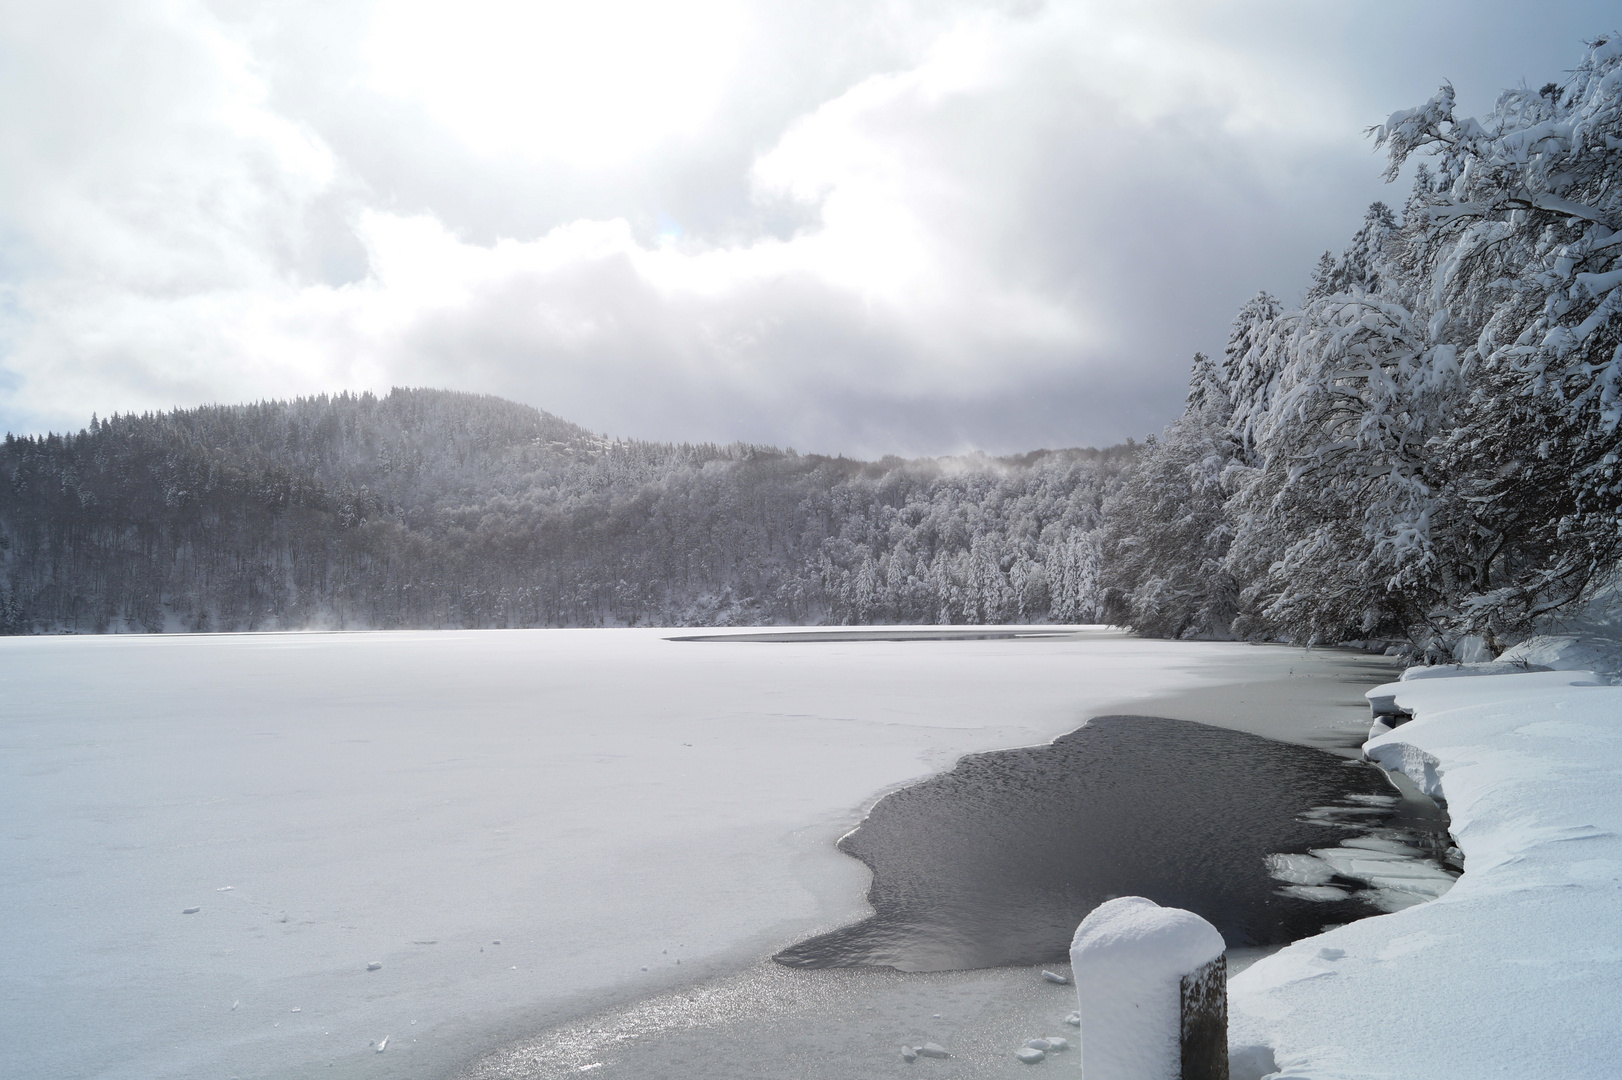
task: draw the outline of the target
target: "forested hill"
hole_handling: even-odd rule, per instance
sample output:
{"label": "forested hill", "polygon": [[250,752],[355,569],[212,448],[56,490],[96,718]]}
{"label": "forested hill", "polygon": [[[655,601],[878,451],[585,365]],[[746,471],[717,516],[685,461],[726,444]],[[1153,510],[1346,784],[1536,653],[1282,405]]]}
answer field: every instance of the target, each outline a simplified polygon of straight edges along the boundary
{"label": "forested hill", "polygon": [[94,420],[78,434],[6,439],[0,458],[0,616],[7,631],[224,630],[312,627],[468,627],[805,622],[987,622],[1089,619],[1095,615],[1099,510],[1132,450],[1036,452],[1014,460],[975,458],[865,463],[752,446],[676,445],[609,440],[537,410],[501,399],[442,391],[397,389],[385,397],[344,395]]}

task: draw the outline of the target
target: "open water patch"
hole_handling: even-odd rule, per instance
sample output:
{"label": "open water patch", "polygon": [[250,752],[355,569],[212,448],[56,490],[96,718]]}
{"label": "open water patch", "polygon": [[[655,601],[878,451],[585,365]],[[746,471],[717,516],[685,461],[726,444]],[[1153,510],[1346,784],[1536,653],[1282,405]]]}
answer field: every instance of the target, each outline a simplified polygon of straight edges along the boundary
{"label": "open water patch", "polygon": [[674,642],[786,643],[919,642],[1014,640],[1075,637],[1075,629],[1017,629],[977,627],[966,628],[939,627],[931,628],[823,629],[710,633],[675,636],[664,639]]}
{"label": "open water patch", "polygon": [[1100,902],[1134,894],[1197,912],[1215,925],[1231,947],[1282,944],[1440,893],[1457,872],[1445,865],[1448,821],[1441,809],[1403,797],[1383,769],[1325,752],[1223,728],[1157,717],[1099,717],[1051,744],[965,756],[953,769],[882,797],[861,824],[838,842],[841,850],[865,862],[874,876],[868,895],[873,917],[803,942],[775,956],[784,965],[803,967],[886,966],[906,971],[958,970],[1063,960],[1079,921]]}

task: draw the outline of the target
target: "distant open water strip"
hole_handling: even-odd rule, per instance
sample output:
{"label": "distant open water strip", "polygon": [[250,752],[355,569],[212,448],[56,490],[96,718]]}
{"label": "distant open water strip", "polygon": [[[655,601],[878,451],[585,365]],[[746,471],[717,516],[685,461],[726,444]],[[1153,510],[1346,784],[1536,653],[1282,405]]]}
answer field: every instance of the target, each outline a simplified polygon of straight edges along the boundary
{"label": "distant open water strip", "polygon": [[1074,637],[1074,629],[1048,630],[1017,630],[982,628],[947,628],[929,629],[925,629],[795,630],[737,633],[711,633],[670,637],[665,640],[676,642],[762,642],[785,643],[897,642],[973,641]]}
{"label": "distant open water strip", "polygon": [[1197,912],[1217,926],[1230,946],[1280,945],[1384,910],[1361,882],[1327,879],[1316,894],[1283,884],[1270,870],[1269,856],[1330,848],[1350,837],[1373,835],[1412,847],[1416,858],[1447,849],[1447,818],[1405,805],[1384,772],[1374,765],[1225,728],[1155,717],[1108,715],[1046,745],[966,756],[951,770],[885,796],[838,846],[870,867],[873,917],[785,949],[775,959],[798,967],[887,966],[906,971],[958,970],[1062,960],[1080,918],[1106,899],[1135,894]]}

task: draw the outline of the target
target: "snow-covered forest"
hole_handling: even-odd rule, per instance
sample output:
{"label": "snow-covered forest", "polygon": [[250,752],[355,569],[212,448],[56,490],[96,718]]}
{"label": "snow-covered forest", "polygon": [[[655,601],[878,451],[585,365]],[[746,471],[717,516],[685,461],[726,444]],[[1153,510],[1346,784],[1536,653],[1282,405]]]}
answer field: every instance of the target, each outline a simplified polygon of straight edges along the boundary
{"label": "snow-covered forest", "polygon": [[1340,257],[1326,253],[1293,309],[1263,293],[1243,307],[1220,358],[1196,357],[1185,414],[1145,448],[1106,513],[1103,561],[1110,617],[1154,634],[1264,636],[1315,643],[1388,636],[1429,648],[1476,634],[1493,651],[1542,616],[1583,601],[1615,574],[1622,545],[1622,319],[1622,76],[1622,37],[1596,40],[1564,83],[1505,91],[1482,119],[1457,115],[1451,86],[1369,132],[1389,154],[1389,180],[1417,157],[1411,192],[1399,212],[1377,203]]}
{"label": "snow-covered forest", "polygon": [[1152,635],[1286,639],[1305,643],[1387,638],[1434,650],[1474,635],[1490,653],[1615,579],[1622,537],[1622,127],[1622,38],[1597,39],[1563,83],[1509,90],[1479,119],[1457,115],[1451,86],[1369,132],[1389,156],[1388,178],[1413,177],[1401,208],[1376,204],[1340,256],[1326,252],[1293,307],[1263,292],[1239,311],[1224,349],[1195,357],[1185,413],[1154,439],[1104,450],[1038,451],[1024,457],[861,462],[751,446],[684,446],[608,440],[520,404],[442,391],[406,390],[95,420],[80,434],[7,439],[0,455],[0,616],[10,633],[56,630],[807,623],[1116,621]]}
{"label": "snow-covered forest", "polygon": [[495,627],[841,622],[986,623],[1093,619],[1100,507],[1133,450],[1038,452],[1021,458],[859,462],[752,446],[690,446],[608,440],[534,409],[498,399],[443,391],[397,390],[385,397],[347,395],[97,420],[77,435],[7,440],[0,454],[0,545],[4,545],[6,626],[14,633],[53,629],[230,630],[299,627]]}

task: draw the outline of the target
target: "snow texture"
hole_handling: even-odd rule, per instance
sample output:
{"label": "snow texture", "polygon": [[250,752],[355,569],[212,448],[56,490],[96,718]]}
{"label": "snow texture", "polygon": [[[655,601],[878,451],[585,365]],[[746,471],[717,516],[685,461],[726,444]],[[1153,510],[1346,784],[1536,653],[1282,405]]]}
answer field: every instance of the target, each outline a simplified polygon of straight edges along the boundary
{"label": "snow texture", "polygon": [[[1615,931],[1622,923],[1622,692],[1592,672],[1556,670],[1478,678],[1424,678],[1376,687],[1369,695],[1391,694],[1416,719],[1367,743],[1366,754],[1447,803],[1466,872],[1441,898],[1305,939],[1252,966],[1230,982],[1230,1042],[1239,1056],[1270,1046],[1281,1077],[1473,1080],[1484,1077],[1613,1077],[1622,1074],[1622,1045],[1615,1033],[1622,992],[1622,951]],[[1312,868],[1291,862],[1287,868],[1305,882]]]}
{"label": "snow texture", "polygon": [[1224,940],[1214,926],[1196,914],[1181,909],[1165,908],[1146,898],[1132,896],[1109,900],[1092,911],[1079,925],[1070,951],[1081,1019],[1081,1068],[1088,1080],[1174,1080],[1180,1073],[1181,979],[1220,956],[1225,950]]}
{"label": "snow texture", "polygon": [[1287,672],[1301,653],[1233,644],[1150,642],[1100,630],[1034,640],[678,644],[648,630],[0,638],[0,912],[0,1035],[8,1075],[24,1077],[376,1077],[375,1042],[385,1035],[393,1075],[437,1076],[520,1035],[740,967],[800,937],[863,917],[867,872],[832,846],[879,794],[977,752],[1045,741],[1150,695]]}
{"label": "snow texture", "polygon": [[1622,638],[1607,638],[1584,634],[1580,636],[1539,635],[1512,647],[1500,656],[1500,661],[1558,670],[1586,670],[1613,675],[1622,674]]}

